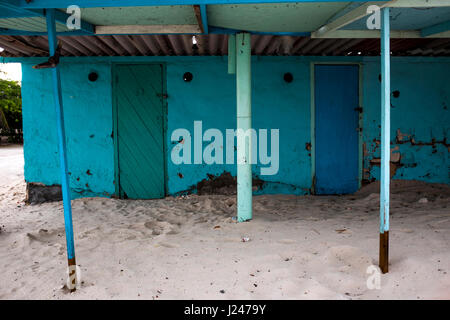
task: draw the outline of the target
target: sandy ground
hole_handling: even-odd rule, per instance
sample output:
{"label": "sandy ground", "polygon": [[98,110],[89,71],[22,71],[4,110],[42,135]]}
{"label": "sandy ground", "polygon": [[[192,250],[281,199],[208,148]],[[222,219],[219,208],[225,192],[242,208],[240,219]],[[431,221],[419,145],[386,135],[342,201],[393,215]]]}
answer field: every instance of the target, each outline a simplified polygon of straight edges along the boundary
{"label": "sandy ground", "polygon": [[381,289],[367,288],[367,268],[378,261],[378,185],[369,185],[355,195],[340,197],[286,196],[259,196],[254,198],[254,221],[236,224],[233,219],[236,209],[235,196],[192,196],[160,200],[138,201],[97,198],[86,198],[73,201],[73,209],[77,262],[81,267],[83,284],[80,289],[71,294],[64,287],[66,276],[66,260],[64,226],[61,202],[30,206],[24,204],[23,159],[21,147],[0,147],[0,299],[284,299],[450,299],[450,191],[448,186],[400,181],[394,182],[391,200],[390,273],[381,276]]}

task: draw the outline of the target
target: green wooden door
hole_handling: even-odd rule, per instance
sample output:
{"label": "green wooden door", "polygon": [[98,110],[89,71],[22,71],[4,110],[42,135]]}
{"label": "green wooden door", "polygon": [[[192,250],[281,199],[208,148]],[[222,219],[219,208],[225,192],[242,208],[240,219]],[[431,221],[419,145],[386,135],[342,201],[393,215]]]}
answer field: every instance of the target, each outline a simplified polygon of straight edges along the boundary
{"label": "green wooden door", "polygon": [[114,90],[116,113],[116,153],[116,170],[118,170],[119,190],[121,198],[142,199],[162,198],[165,194],[164,151],[164,140],[163,136],[164,126],[162,65],[116,65],[115,70],[115,83]]}

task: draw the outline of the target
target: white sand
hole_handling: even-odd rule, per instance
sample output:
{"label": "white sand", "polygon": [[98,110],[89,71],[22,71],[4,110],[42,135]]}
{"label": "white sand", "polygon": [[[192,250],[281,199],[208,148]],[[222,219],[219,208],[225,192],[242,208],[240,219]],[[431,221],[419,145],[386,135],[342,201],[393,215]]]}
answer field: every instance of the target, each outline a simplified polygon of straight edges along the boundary
{"label": "white sand", "polygon": [[[186,199],[169,197],[163,200],[136,201],[95,198],[73,200],[73,209],[77,262],[81,265],[83,285],[72,295],[64,289],[66,266],[65,236],[61,202],[31,206],[24,205],[23,161],[19,147],[0,147],[0,299],[112,299],[375,299],[450,299],[450,187],[403,181],[393,183],[394,193],[391,198],[390,273],[381,276],[381,290],[368,290],[366,268],[378,261],[378,203],[377,186],[373,184],[364,188],[357,195],[340,197],[288,196],[259,196],[254,198],[254,221],[235,224],[232,219],[236,212],[235,196],[190,196]],[[241,242],[243,237],[251,238],[249,242]]]}

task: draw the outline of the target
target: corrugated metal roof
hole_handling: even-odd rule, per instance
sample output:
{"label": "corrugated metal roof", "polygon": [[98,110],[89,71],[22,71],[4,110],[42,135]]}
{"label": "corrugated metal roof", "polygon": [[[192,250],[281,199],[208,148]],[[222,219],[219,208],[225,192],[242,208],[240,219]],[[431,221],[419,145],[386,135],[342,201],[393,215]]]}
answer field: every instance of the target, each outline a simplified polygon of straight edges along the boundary
{"label": "corrugated metal roof", "polygon": [[[211,35],[196,35],[197,45],[193,45],[191,35],[122,35],[100,36],[62,36],[58,37],[62,44],[62,56],[183,56],[206,55],[227,55],[228,35],[210,34]],[[380,39],[312,39],[308,37],[259,35],[252,35],[252,55],[310,55],[343,56],[352,55],[371,56],[380,54]],[[450,56],[450,38],[414,38],[410,39],[391,39],[391,50],[393,56]],[[1,35],[0,40],[0,45],[4,50],[0,55],[11,57],[25,57],[48,56],[48,44],[45,36],[11,36]]]}
{"label": "corrugated metal roof", "polygon": [[[24,17],[22,18],[10,18],[0,19],[0,28],[19,30],[34,32],[46,32],[47,28],[46,25],[46,21],[45,17]],[[68,31],[66,24],[56,23],[56,32],[64,32]]]}

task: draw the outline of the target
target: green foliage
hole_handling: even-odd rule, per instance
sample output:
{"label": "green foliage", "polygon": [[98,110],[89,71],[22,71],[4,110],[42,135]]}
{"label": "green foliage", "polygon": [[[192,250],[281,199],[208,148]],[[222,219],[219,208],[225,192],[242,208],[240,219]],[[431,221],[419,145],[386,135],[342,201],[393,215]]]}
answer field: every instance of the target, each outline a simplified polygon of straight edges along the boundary
{"label": "green foliage", "polygon": [[22,130],[22,110],[21,87],[17,82],[8,80],[0,79],[0,128],[4,130],[8,130],[8,128],[12,130],[17,129]]}

